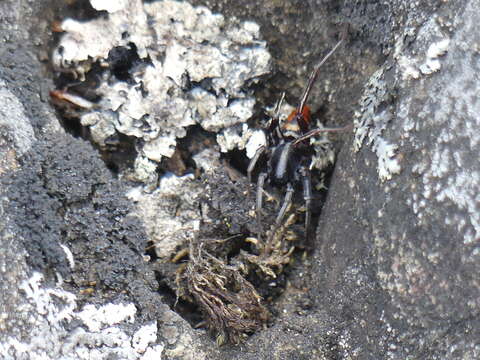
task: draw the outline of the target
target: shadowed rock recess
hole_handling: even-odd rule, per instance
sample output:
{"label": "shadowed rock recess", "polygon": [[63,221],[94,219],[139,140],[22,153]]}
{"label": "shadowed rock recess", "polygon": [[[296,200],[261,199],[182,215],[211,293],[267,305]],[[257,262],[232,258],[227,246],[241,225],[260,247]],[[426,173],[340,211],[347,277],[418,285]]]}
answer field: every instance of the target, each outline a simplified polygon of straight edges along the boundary
{"label": "shadowed rock recess", "polygon": [[[0,337],[0,359],[480,359],[480,233],[479,92],[480,4],[478,0],[410,2],[395,0],[390,2],[313,0],[286,2],[255,0],[236,2],[221,0],[181,2],[167,1],[5,1],[0,2]],[[288,212],[286,222],[272,237],[275,245],[266,252],[254,216],[254,194],[247,195],[246,164],[249,139],[265,122],[262,109],[273,106],[284,90],[287,103],[294,106],[315,63],[334,45],[346,23],[350,28],[347,42],[324,66],[309,101],[316,119],[329,126],[355,125],[353,131],[330,138],[337,157],[326,195],[316,193],[316,236],[308,245],[303,241],[301,201]],[[265,201],[263,233],[276,218],[275,201]]]}

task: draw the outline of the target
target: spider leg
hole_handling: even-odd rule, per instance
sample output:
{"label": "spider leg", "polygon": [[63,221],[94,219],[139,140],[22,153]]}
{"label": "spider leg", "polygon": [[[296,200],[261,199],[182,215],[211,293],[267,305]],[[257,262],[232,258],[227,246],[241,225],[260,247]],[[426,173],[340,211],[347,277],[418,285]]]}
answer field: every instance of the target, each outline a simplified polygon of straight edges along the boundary
{"label": "spider leg", "polygon": [[286,93],[284,92],[283,92],[279,100],[276,105],[274,112],[274,117],[279,120],[280,114],[281,107],[285,98]]}
{"label": "spider leg", "polygon": [[260,240],[262,231],[261,213],[263,201],[263,189],[265,180],[267,176],[267,173],[263,172],[259,175],[257,182],[256,204],[256,213],[258,232],[257,238]]}
{"label": "spider leg", "polygon": [[305,217],[305,237],[308,243],[309,239],[309,234],[311,219],[311,210],[312,192],[312,188],[310,172],[306,167],[302,167],[300,171],[302,179],[303,191],[303,195],[305,203],[306,210]]}
{"label": "spider leg", "polygon": [[287,186],[286,195],[285,193],[284,201],[278,215],[277,216],[275,224],[276,228],[280,226],[282,222],[288,208],[292,201],[292,197],[294,192],[294,189],[291,183],[288,183]]}
{"label": "spider leg", "polygon": [[271,242],[274,237],[275,233],[282,224],[284,218],[287,210],[291,204],[294,191],[294,188],[290,182],[287,184],[287,188],[282,206],[278,214],[276,219],[275,224],[268,238],[265,248],[265,254],[269,254],[272,246]]}
{"label": "spider leg", "polygon": [[249,184],[250,184],[252,179],[251,178],[252,173],[261,155],[265,152],[266,148],[265,146],[262,146],[258,148],[254,156],[250,161],[249,165],[247,169],[247,173]]}
{"label": "spider leg", "polygon": [[319,71],[321,67],[327,60],[336,50],[340,46],[344,40],[344,35],[337,43],[330,51],[315,67],[309,78],[306,89],[305,89],[300,102],[297,109],[297,113],[301,114],[302,113],[311,91],[314,83],[317,77],[318,77]]}
{"label": "spider leg", "polygon": [[352,124],[346,126],[337,128],[317,128],[313,129],[301,136],[295,139],[292,143],[293,146],[297,145],[303,141],[320,133],[325,132],[340,132],[350,130],[354,127],[353,126]]}

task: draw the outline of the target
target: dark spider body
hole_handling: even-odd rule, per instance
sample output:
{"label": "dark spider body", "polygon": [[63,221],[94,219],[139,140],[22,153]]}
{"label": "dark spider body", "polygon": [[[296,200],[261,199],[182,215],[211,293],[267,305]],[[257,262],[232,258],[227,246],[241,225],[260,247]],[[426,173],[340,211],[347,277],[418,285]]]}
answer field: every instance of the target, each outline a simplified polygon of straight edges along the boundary
{"label": "dark spider body", "polygon": [[274,147],[272,151],[272,155],[268,164],[269,173],[268,177],[273,185],[285,185],[293,180],[298,181],[299,179],[300,160],[302,159],[302,155],[297,148],[293,147],[291,142],[286,142]]}
{"label": "dark spider body", "polygon": [[282,206],[277,216],[275,223],[276,229],[280,226],[288,208],[291,204],[295,186],[302,185],[306,210],[305,221],[305,229],[307,239],[311,218],[311,212],[312,190],[310,170],[315,149],[310,145],[310,138],[322,132],[342,131],[348,128],[311,128],[310,108],[305,104],[318,74],[320,66],[330,57],[342,42],[343,38],[336,45],[315,68],[311,74],[306,88],[298,106],[290,115],[283,126],[280,126],[278,114],[283,97],[277,105],[276,113],[265,132],[267,141],[266,145],[259,148],[251,160],[247,170],[249,181],[251,181],[251,175],[260,158],[267,159],[267,170],[260,172],[257,182],[256,207],[258,225],[261,226],[261,212],[263,200],[263,189],[266,181],[275,186],[286,186],[286,191]]}

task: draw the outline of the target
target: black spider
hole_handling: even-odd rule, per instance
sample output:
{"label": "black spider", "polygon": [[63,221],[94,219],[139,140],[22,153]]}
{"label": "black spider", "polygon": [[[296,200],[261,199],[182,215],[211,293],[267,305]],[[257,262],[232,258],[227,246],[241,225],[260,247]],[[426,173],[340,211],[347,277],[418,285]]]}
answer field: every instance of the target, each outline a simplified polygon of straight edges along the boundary
{"label": "black spider", "polygon": [[303,196],[306,208],[305,221],[305,231],[307,240],[311,217],[312,186],[310,170],[313,157],[315,153],[313,146],[309,142],[310,138],[322,132],[333,132],[347,130],[350,126],[339,128],[318,128],[310,129],[311,116],[309,108],[306,104],[313,85],[318,75],[320,67],[335,51],[342,44],[343,38],[335,46],[316,66],[310,76],[305,90],[298,106],[290,115],[286,122],[286,126],[280,126],[278,113],[284,94],[277,105],[275,114],[266,130],[266,145],[259,148],[251,160],[247,170],[249,182],[251,182],[252,173],[259,159],[266,157],[267,169],[262,170],[258,177],[256,199],[256,213],[259,229],[261,228],[261,213],[263,198],[263,188],[266,180],[274,186],[286,186],[286,193],[281,207],[276,219],[274,232],[281,224],[288,208],[292,201],[292,197],[295,190],[294,185],[301,183],[303,188]]}

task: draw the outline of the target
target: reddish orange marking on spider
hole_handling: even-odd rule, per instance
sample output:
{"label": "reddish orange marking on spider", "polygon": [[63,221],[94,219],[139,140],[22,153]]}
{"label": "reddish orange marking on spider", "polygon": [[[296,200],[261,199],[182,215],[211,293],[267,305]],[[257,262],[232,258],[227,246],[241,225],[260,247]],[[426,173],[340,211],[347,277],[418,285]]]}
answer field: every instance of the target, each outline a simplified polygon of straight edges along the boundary
{"label": "reddish orange marking on spider", "polygon": [[[310,106],[305,105],[302,110],[302,114],[301,118],[308,124],[311,122],[311,111],[309,107]],[[289,122],[293,121],[293,120],[297,114],[298,109],[296,109],[291,112],[286,121]]]}
{"label": "reddish orange marking on spider", "polygon": [[300,131],[303,133],[307,132],[310,126],[311,120],[311,113],[310,108],[306,105],[304,105],[300,114],[298,109],[293,110],[288,117],[282,126],[283,130],[286,130],[298,132]]}

